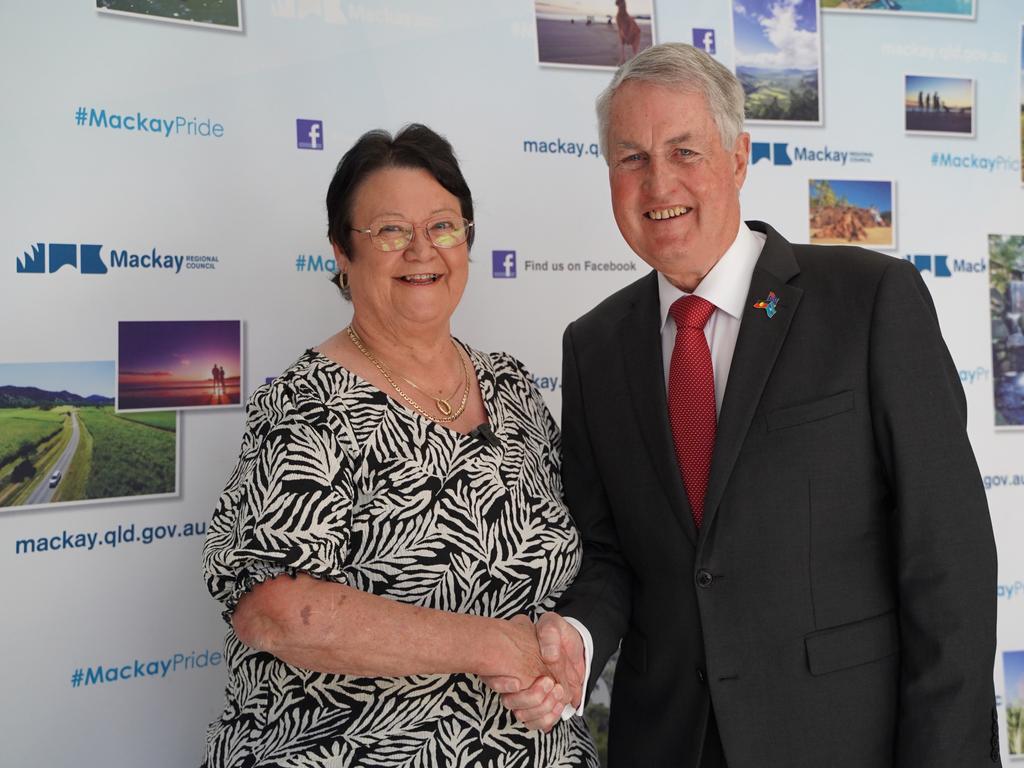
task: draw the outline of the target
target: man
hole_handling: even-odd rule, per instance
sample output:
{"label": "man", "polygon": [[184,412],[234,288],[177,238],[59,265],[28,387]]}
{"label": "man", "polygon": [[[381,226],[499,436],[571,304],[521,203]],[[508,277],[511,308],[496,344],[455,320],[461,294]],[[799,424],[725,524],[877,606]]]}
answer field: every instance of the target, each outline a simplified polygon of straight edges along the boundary
{"label": "man", "polygon": [[[739,192],[746,176],[750,137],[742,131],[744,91],[733,75],[705,53],[684,44],[651,47],[622,67],[597,103],[616,223],[629,246],[656,271],[621,290],[569,326],[564,337],[563,440],[565,495],[585,542],[583,569],[554,612],[540,619],[537,636],[546,662],[571,661],[589,688],[621,641],[611,708],[608,760],[612,766],[732,768],[967,768],[999,764],[992,678],[995,630],[996,558],[985,493],[965,430],[966,399],[940,332],[932,302],[916,270],[905,261],[852,247],[791,245],[767,224],[740,219]],[[503,698],[524,723],[546,729],[555,724],[562,694],[578,706],[580,689],[546,680]]]}

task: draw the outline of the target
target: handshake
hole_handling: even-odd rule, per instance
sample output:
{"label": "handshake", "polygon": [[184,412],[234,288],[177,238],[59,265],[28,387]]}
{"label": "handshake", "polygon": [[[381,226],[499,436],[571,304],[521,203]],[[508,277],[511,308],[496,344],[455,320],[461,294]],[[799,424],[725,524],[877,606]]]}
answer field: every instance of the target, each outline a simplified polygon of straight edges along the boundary
{"label": "handshake", "polygon": [[565,706],[578,709],[583,697],[583,682],[586,668],[584,644],[579,632],[557,613],[545,613],[535,625],[525,616],[519,615],[503,624],[505,648],[494,662],[496,669],[502,669],[501,674],[488,674],[489,670],[480,675],[486,685],[501,695],[502,703],[528,728],[548,732],[560,720]]}

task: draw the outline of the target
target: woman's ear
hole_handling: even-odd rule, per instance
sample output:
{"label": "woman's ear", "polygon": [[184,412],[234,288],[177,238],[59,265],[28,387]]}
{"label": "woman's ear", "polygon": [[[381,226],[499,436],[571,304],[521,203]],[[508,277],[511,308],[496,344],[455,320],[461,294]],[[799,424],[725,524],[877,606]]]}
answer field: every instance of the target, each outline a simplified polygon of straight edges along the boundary
{"label": "woman's ear", "polygon": [[350,265],[350,261],[342,248],[336,243],[332,241],[331,243],[335,259],[336,268],[340,271],[347,271]]}

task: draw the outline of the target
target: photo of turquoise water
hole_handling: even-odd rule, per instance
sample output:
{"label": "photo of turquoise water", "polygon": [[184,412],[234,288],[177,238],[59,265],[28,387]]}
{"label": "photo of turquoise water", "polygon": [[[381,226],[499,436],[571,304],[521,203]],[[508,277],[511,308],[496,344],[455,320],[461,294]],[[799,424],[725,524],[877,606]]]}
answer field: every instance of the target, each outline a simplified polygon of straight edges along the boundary
{"label": "photo of turquoise water", "polygon": [[868,12],[885,11],[900,12],[922,14],[941,14],[974,18],[975,0],[822,0],[821,6],[823,10],[831,10],[870,11]]}
{"label": "photo of turquoise water", "polygon": [[911,12],[934,13],[944,13],[960,15],[973,15],[973,0],[900,0],[896,2],[883,0],[874,3],[872,7],[885,8],[892,6],[900,6],[892,10],[901,10]]}

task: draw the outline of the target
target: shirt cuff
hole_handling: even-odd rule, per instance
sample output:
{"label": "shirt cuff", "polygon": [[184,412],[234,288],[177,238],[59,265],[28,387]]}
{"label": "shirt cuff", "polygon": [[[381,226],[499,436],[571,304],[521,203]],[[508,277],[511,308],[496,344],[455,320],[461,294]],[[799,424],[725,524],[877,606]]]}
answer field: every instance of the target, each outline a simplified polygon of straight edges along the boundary
{"label": "shirt cuff", "polygon": [[572,617],[564,617],[566,622],[576,629],[583,640],[585,656],[585,666],[582,687],[581,702],[579,708],[573,709],[571,705],[566,704],[561,715],[562,720],[568,720],[577,715],[583,716],[593,654],[593,643],[592,636],[584,625]]}

